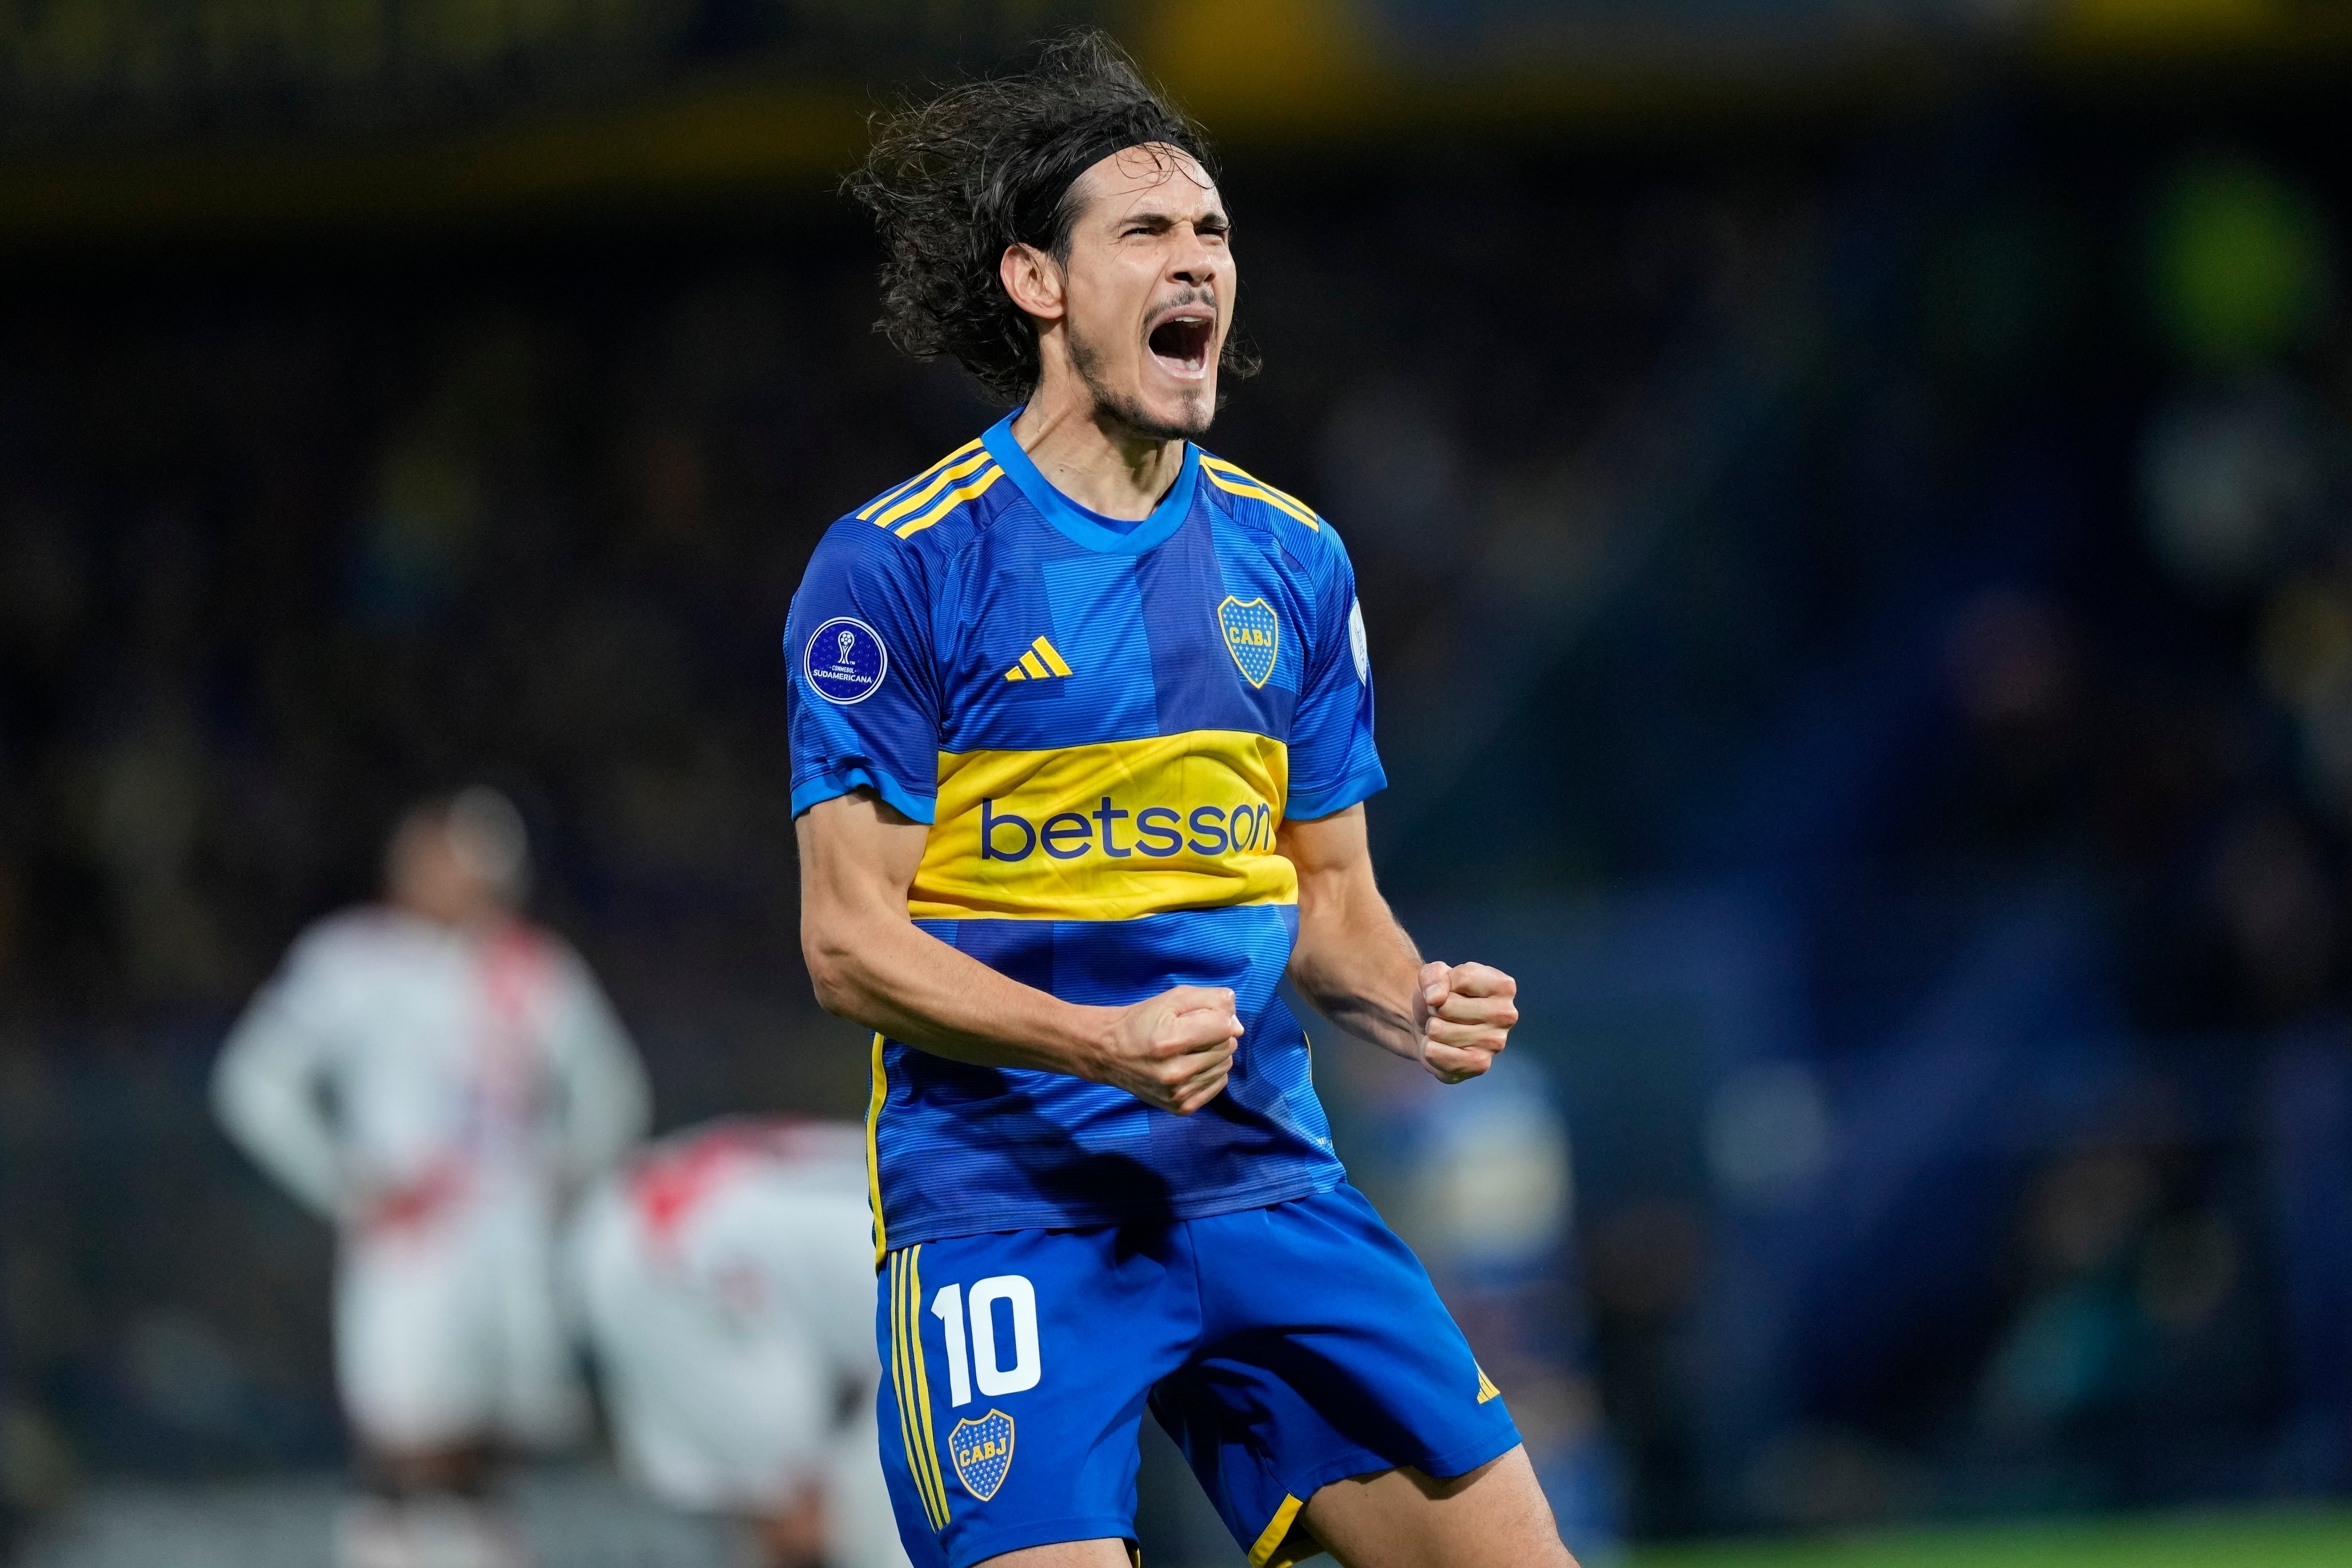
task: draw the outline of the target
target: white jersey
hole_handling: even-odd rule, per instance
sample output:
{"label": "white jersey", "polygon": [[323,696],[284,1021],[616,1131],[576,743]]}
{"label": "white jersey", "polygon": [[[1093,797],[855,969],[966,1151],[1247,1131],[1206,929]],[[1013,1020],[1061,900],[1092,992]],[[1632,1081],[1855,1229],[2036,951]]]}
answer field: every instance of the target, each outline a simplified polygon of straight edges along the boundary
{"label": "white jersey", "polygon": [[648,1100],[639,1059],[583,963],[560,940],[516,921],[461,931],[392,909],[365,909],[328,919],[306,933],[234,1030],[215,1069],[215,1102],[225,1127],[258,1163],[342,1229],[335,1310],[338,1382],[352,1422],[371,1442],[394,1450],[491,1438],[548,1446],[577,1436],[584,1412],[558,1305],[554,1251],[557,1205],[615,1162],[644,1131]]}
{"label": "white jersey", "polygon": [[327,918],[306,932],[232,1034],[216,1068],[214,1094],[222,1122],[255,1159],[314,1209],[349,1225],[424,1216],[376,1214],[371,1205],[396,1194],[413,1205],[520,1187],[552,1194],[578,1187],[609,1166],[641,1135],[648,1114],[646,1084],[636,1055],[585,964],[560,939],[517,921],[462,931],[390,908],[368,908]]}
{"label": "white jersey", "polygon": [[872,1330],[874,1279],[862,1127],[731,1118],[664,1140],[604,1184],[583,1207],[572,1237],[572,1255],[624,1458],[639,1479],[678,1506],[757,1513],[782,1509],[811,1487],[825,1494],[831,1561],[859,1568],[903,1565],[878,1462],[873,1404],[881,1372]]}

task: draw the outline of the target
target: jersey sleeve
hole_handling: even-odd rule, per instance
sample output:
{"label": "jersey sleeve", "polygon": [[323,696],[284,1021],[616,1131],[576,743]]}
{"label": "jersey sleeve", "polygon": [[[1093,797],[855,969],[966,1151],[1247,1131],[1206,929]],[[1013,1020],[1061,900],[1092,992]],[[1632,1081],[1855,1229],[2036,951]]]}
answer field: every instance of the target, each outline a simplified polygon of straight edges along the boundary
{"label": "jersey sleeve", "polygon": [[340,1146],[318,1095],[342,1011],[352,994],[349,966],[332,932],[312,932],[299,942],[278,974],[259,994],[235,1026],[215,1065],[211,1088],[215,1114],[235,1142],[299,1200],[331,1219],[341,1205],[343,1184]]}
{"label": "jersey sleeve", "polygon": [[1290,740],[1290,786],[1284,815],[1292,820],[1313,820],[1347,808],[1387,786],[1374,742],[1373,692],[1367,644],[1352,566],[1336,534],[1326,522],[1320,531],[1324,552],[1315,595],[1315,624],[1307,648],[1307,662]]}
{"label": "jersey sleeve", "polygon": [[847,518],[830,529],[812,560],[788,616],[783,646],[788,672],[787,709],[792,760],[792,810],[795,816],[824,800],[866,786],[912,820],[929,824],[934,819],[941,714],[930,601],[919,552],[887,531]]}
{"label": "jersey sleeve", "polygon": [[650,1121],[650,1096],[642,1060],[606,995],[583,960],[567,946],[556,945],[556,984],[548,1025],[550,1050],[563,1086],[566,1175],[583,1183],[611,1167],[645,1134]]}

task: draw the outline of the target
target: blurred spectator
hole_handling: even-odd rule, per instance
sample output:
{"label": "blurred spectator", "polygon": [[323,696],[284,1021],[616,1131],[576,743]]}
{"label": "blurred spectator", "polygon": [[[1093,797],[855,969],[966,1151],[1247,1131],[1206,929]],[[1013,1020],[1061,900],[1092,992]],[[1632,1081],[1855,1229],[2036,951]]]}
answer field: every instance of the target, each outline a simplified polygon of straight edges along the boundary
{"label": "blurred spectator", "polygon": [[2027,1198],[2015,1310],[1984,1364],[1975,1394],[1978,1438],[2007,1474],[2017,1500],[2058,1507],[2100,1496],[2130,1495],[2153,1479],[2143,1468],[2164,1445],[2146,1441],[2149,1423],[2202,1422],[2210,1442],[2243,1432],[2261,1419],[2274,1373],[2263,1353],[2263,1328],[2251,1293],[2251,1259],[2241,1220],[2210,1187],[2211,1168],[2181,1146],[2115,1143],[2058,1157],[2039,1173]]}
{"label": "blurred spectator", "polygon": [[2085,761],[2093,742],[2080,631],[2063,606],[2036,595],[1996,589],[1966,608],[1951,634],[1947,651],[1950,677],[1968,731],[1974,770],[1967,784],[1977,804],[1977,827],[1987,840],[2015,851],[2064,832],[2081,833],[2086,791]]}
{"label": "blurred spectator", "polygon": [[2132,1289],[2131,1255],[2157,1196],[2155,1173],[2137,1153],[2116,1150],[2086,1152],[2059,1161],[2039,1182],[2025,1226],[2027,1297],[2019,1319],[2003,1338],[1986,1373],[1980,1401],[1982,1423],[1996,1441],[2030,1441],[2118,1409],[2125,1402],[2127,1381],[2146,1356],[2135,1340],[2143,1326]]}

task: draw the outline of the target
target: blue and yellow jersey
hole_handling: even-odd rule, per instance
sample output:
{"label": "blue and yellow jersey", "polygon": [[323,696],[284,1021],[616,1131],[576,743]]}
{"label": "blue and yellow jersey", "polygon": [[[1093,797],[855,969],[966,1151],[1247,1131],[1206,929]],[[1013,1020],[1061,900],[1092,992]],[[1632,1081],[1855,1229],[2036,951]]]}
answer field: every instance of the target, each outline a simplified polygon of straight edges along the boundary
{"label": "blue and yellow jersey", "polygon": [[1183,984],[1232,987],[1245,1030],[1225,1094],[1186,1119],[1067,1074],[968,1066],[877,1037],[869,1126],[877,1226],[888,1247],[989,1231],[1208,1215],[1331,1189],[1344,1175],[1311,1083],[1305,1035],[1277,993],[1297,932],[1297,874],[1274,847],[1279,824],[1339,812],[1384,786],[1372,737],[1373,698],[1352,569],[1332,528],[1294,498],[1189,445],[1179,480],[1148,519],[1130,524],[1088,512],[1052,488],[1012,437],[1011,419],[834,524],[794,595],[786,631],[793,813],[862,785],[930,830],[908,905],[919,927],[1005,975],[1076,1004],[1125,1005]]}

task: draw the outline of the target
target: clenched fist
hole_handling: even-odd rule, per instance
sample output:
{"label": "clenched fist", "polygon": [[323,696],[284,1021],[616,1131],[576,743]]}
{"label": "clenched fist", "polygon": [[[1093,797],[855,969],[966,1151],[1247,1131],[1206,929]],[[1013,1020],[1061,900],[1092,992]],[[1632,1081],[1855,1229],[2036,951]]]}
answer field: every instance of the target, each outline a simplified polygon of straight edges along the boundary
{"label": "clenched fist", "polygon": [[1425,964],[1420,973],[1415,1013],[1423,1041],[1421,1060],[1441,1082],[1456,1083],[1485,1073],[1507,1045],[1509,1030],[1518,1021],[1514,978],[1491,966],[1475,963],[1454,965],[1434,962]]}
{"label": "clenched fist", "polygon": [[1182,1116],[1198,1110],[1223,1091],[1243,1026],[1237,1017],[1234,992],[1222,987],[1180,986],[1117,1011],[1087,1076],[1129,1092],[1150,1104]]}

